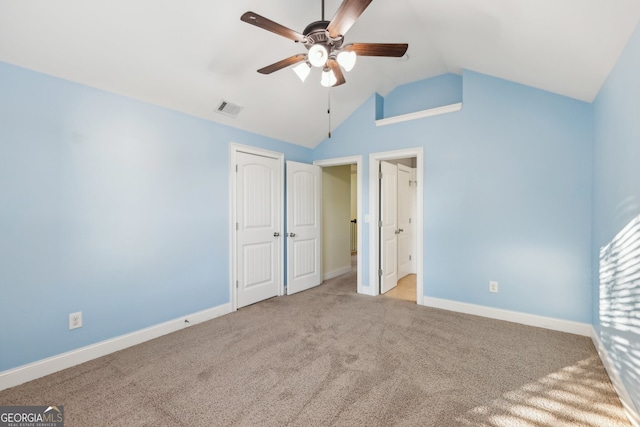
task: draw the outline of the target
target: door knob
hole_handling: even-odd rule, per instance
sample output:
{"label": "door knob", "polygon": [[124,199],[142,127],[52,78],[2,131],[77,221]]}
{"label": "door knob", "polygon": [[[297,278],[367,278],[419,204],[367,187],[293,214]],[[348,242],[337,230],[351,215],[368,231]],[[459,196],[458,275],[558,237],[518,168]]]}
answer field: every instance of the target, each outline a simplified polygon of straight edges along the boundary
{"label": "door knob", "polygon": [[296,234],[292,232],[293,233],[289,233],[290,238],[291,237],[295,237],[296,235]]}
{"label": "door knob", "polygon": [[278,232],[274,232],[274,237],[279,237],[280,235],[280,233]]}
{"label": "door knob", "polygon": [[399,234],[400,233],[404,231],[401,227],[399,230]]}

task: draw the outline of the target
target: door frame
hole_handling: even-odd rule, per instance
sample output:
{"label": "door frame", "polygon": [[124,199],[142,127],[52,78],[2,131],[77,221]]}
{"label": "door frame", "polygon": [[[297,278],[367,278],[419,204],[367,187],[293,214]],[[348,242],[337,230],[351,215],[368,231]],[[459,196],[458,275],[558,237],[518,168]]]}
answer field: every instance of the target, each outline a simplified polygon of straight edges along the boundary
{"label": "door frame", "polygon": [[379,193],[380,189],[378,172],[381,161],[416,157],[416,221],[415,225],[416,241],[416,303],[424,306],[424,285],[423,281],[424,271],[423,262],[424,238],[423,234],[424,212],[423,200],[424,196],[424,151],[422,147],[375,153],[369,155],[369,253],[369,264],[370,268],[369,279],[369,294],[373,296],[379,295],[379,237],[378,232],[379,210]]}
{"label": "door frame", "polygon": [[[416,190],[415,186],[411,187],[411,181],[414,181],[413,176],[412,168],[402,164],[397,164],[398,176],[398,205],[400,208],[401,190],[406,196],[406,204],[403,208],[408,208],[412,215],[416,213],[415,205],[412,207],[410,199],[411,197],[411,191]],[[408,232],[410,231],[415,235],[413,231],[413,222],[409,223],[402,223],[400,214],[398,216],[398,229],[406,228],[407,233],[403,232],[398,234],[398,259],[400,259],[401,251],[401,241],[405,241],[406,245],[411,248],[412,235]],[[409,252],[414,256],[413,260],[405,259],[403,265],[408,265],[407,274],[411,274],[415,269],[410,268],[416,255],[410,249]],[[407,185],[401,185],[401,173],[404,174],[408,173],[409,175]],[[398,277],[402,279],[404,271],[400,271],[401,262],[399,260],[397,264],[398,272]]]}
{"label": "door frame", "polygon": [[278,296],[284,295],[284,246],[283,241],[285,233],[284,224],[284,174],[285,170],[284,163],[284,154],[272,151],[230,142],[229,169],[229,231],[230,229],[229,238],[230,258],[229,262],[230,270],[230,280],[229,285],[230,293],[231,311],[237,311],[237,293],[235,284],[237,280],[237,231],[235,226],[237,215],[236,209],[237,203],[237,179],[235,167],[237,160],[237,153],[241,152],[254,155],[271,158],[278,160],[280,172],[280,182],[278,186],[281,203],[278,221],[281,237],[278,242],[278,251],[280,259],[277,272],[279,285],[278,286]]}
{"label": "door frame", "polygon": [[362,222],[363,213],[362,191],[363,185],[363,156],[359,155],[360,156],[353,156],[329,159],[316,160],[312,163],[323,168],[327,167],[347,165],[356,164],[357,168],[357,194],[356,198],[357,202],[357,241],[358,249],[356,258],[357,260],[357,293],[363,294],[367,294],[369,293],[364,291],[362,277],[363,268],[362,264],[363,244]]}

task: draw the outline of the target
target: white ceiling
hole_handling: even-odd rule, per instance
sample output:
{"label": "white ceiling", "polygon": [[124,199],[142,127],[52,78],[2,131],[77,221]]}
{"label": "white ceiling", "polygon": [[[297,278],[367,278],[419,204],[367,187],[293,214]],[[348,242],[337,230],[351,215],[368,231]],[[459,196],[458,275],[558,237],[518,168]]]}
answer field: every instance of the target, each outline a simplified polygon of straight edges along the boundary
{"label": "white ceiling", "polygon": [[[303,146],[314,147],[328,135],[327,90],[319,85],[319,70],[315,69],[304,84],[288,68],[269,75],[260,75],[255,70],[297,53],[305,53],[305,49],[289,40],[239,21],[243,12],[252,11],[301,33],[308,23],[321,19],[321,0],[188,0],[113,0],[100,2],[83,0],[0,0],[0,61],[6,62]],[[460,74],[465,68],[589,102],[593,100],[640,19],[640,0],[374,0],[346,35],[345,43],[361,42],[409,43],[409,61],[361,56],[354,70],[346,74],[347,84],[330,90],[332,101],[331,127],[335,128],[376,91],[385,95],[396,86],[449,72]],[[245,107],[235,120],[214,112],[221,98]],[[332,18],[341,0],[326,0],[326,19]]]}

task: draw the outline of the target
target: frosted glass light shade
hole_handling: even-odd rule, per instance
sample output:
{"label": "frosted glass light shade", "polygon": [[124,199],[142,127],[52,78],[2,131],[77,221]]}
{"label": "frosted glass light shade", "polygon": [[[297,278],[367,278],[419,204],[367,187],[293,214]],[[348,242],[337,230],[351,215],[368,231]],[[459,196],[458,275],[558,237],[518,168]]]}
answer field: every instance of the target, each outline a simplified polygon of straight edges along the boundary
{"label": "frosted glass light shade", "polygon": [[295,72],[302,82],[304,82],[310,73],[311,69],[311,67],[305,62],[300,63],[300,64],[293,68],[294,73]]}
{"label": "frosted glass light shade", "polygon": [[338,62],[344,69],[347,72],[351,71],[355,65],[357,56],[355,52],[351,51],[350,52],[344,51],[338,54],[337,59]]}
{"label": "frosted glass light shade", "polygon": [[337,81],[337,79],[331,69],[327,69],[322,72],[321,83],[321,85],[325,87],[330,87],[334,85]]}
{"label": "frosted glass light shade", "polygon": [[308,59],[312,66],[318,67],[322,67],[326,64],[328,57],[328,53],[326,49],[323,45],[318,44],[314,44],[309,50],[308,55]]}

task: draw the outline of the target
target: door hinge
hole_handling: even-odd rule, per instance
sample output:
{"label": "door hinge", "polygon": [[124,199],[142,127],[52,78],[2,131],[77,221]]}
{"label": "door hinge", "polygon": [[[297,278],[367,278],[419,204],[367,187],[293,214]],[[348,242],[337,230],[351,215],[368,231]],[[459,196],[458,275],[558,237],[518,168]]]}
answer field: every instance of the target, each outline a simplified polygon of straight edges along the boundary
{"label": "door hinge", "polygon": [[381,172],[379,172],[378,177],[380,179],[384,178],[383,177],[383,173]]}
{"label": "door hinge", "polygon": [[235,167],[235,171],[238,172],[238,166],[236,163]]}
{"label": "door hinge", "polygon": [[237,279],[236,281],[236,289],[238,289],[239,285],[239,283]]}
{"label": "door hinge", "polygon": [[412,256],[410,254],[409,256],[409,260],[411,261],[412,260]]}
{"label": "door hinge", "polygon": [[235,225],[236,225],[236,230],[239,230],[239,224],[237,221]]}
{"label": "door hinge", "polygon": [[378,222],[378,227],[382,227],[383,225],[383,223],[380,219]]}
{"label": "door hinge", "polygon": [[380,269],[378,271],[378,276],[382,277],[383,273],[383,271],[384,270]]}
{"label": "door hinge", "polygon": [[412,220],[410,217],[409,219],[409,224],[413,223],[412,222]]}

